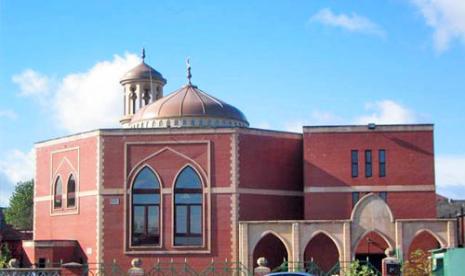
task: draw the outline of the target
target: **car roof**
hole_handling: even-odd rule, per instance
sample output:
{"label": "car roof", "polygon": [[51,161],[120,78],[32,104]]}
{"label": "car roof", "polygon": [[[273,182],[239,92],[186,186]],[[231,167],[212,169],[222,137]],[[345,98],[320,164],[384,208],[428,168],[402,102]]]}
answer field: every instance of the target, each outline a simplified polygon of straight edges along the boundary
{"label": "car roof", "polygon": [[311,274],[303,272],[276,272],[274,273],[267,274],[264,276],[288,276],[286,275],[293,276],[299,276],[297,275],[304,276],[314,276],[314,274]]}

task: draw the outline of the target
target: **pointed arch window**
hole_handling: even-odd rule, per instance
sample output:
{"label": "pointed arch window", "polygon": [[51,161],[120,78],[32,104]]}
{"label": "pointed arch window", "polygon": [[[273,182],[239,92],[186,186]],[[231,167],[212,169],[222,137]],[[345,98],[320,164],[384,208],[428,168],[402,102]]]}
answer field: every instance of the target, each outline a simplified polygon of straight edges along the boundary
{"label": "pointed arch window", "polygon": [[62,190],[63,192],[62,186],[62,182],[60,176],[58,176],[55,182],[54,189],[54,200],[53,207],[56,209],[58,209],[62,207]]}
{"label": "pointed arch window", "polygon": [[160,245],[160,184],[158,179],[153,171],[147,167],[145,167],[137,174],[132,187],[132,229],[131,244],[135,246],[148,245]]}
{"label": "pointed arch window", "polygon": [[202,189],[202,183],[200,177],[192,167],[188,166],[181,171],[176,180],[174,192],[175,212],[175,217],[174,221],[175,225],[174,242],[175,246],[202,246],[203,242],[202,234],[203,230],[202,223],[203,198]]}
{"label": "pointed arch window", "polygon": [[76,198],[75,194],[76,186],[76,182],[73,174],[71,174],[68,180],[67,187],[67,208],[72,208],[76,206]]}

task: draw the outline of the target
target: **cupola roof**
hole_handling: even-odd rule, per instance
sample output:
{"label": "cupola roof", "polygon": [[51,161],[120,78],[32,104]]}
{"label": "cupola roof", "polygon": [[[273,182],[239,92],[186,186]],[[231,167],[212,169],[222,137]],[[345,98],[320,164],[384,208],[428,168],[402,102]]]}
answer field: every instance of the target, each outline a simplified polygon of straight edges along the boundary
{"label": "cupola roof", "polygon": [[166,85],[166,80],[167,79],[163,78],[162,74],[147,64],[145,62],[145,49],[143,49],[142,52],[142,57],[141,55],[142,60],[140,64],[133,68],[129,71],[120,79],[120,83],[125,83],[129,81],[136,80],[157,80],[162,82]]}

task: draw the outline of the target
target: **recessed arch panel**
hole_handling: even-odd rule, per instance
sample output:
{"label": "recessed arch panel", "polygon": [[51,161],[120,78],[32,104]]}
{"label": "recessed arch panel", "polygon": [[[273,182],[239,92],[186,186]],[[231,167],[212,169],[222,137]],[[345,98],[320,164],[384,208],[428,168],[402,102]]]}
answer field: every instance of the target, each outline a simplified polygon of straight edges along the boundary
{"label": "recessed arch panel", "polygon": [[325,272],[329,271],[336,265],[339,260],[340,256],[340,251],[336,243],[331,236],[327,232],[319,231],[315,233],[307,244],[304,251],[304,262],[312,262],[316,264],[319,268]]}
{"label": "recessed arch panel", "polygon": [[265,257],[268,262],[267,266],[273,269],[281,265],[284,261],[289,260],[289,254],[288,249],[285,243],[281,237],[270,231],[266,231],[268,232],[263,233],[261,239],[258,241],[253,250],[253,268],[257,267],[257,259],[261,257]]}

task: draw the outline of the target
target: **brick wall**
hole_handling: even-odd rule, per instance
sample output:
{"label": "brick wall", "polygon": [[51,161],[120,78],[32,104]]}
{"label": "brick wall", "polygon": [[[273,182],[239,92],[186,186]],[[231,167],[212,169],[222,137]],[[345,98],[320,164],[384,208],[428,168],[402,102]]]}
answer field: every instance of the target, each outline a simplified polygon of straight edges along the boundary
{"label": "brick wall", "polygon": [[303,209],[302,211],[303,198],[299,196],[280,195],[279,194],[267,194],[266,190],[290,191],[288,192],[302,191],[302,137],[301,135],[278,132],[271,132],[251,130],[243,130],[239,136],[239,162],[240,166],[239,173],[239,188],[264,190],[264,193],[252,194],[241,194],[239,199],[240,205],[240,220],[265,220],[288,219],[299,219],[303,218]]}
{"label": "brick wall", "polygon": [[[91,194],[96,193],[97,138],[95,136],[81,139],[77,138],[73,140],[40,145],[36,149],[36,181],[34,240],[77,240],[82,250],[89,252],[85,257],[91,262],[95,262],[96,244],[96,196]],[[67,179],[72,172],[76,179],[76,189],[81,195],[76,200],[76,208],[66,208],[66,200],[63,200],[62,208],[56,210],[52,206],[52,189],[58,174],[62,178],[63,188],[63,193],[66,194]],[[30,260],[36,263],[39,258],[48,257],[51,253],[46,256],[41,256],[39,249]],[[76,256],[74,261],[78,261],[80,256]],[[52,256],[53,260],[57,256]]]}
{"label": "brick wall", "polygon": [[[174,262],[183,262],[186,257],[190,265],[199,268],[203,268],[209,264],[212,258],[223,261],[232,257],[231,246],[231,194],[211,194],[211,203],[206,193],[204,197],[204,213],[205,247],[185,248],[173,247],[172,191],[176,176],[184,166],[191,165],[199,172],[206,190],[209,184],[213,188],[228,188],[231,184],[231,134],[172,134],[170,135],[124,135],[104,136],[104,161],[103,165],[104,189],[118,189],[127,190],[131,188],[130,184],[137,171],[147,164],[156,171],[165,190],[161,204],[162,222],[162,240],[160,248],[152,248],[144,250],[151,253],[138,253],[137,249],[128,247],[129,237],[128,230],[130,226],[128,213],[125,209],[125,199],[123,194],[108,195],[104,196],[104,223],[103,227],[104,255],[104,262],[109,263],[115,258],[124,269],[129,268],[130,261],[134,258],[141,258],[146,268],[152,267],[157,260],[167,263],[173,258]],[[112,199],[119,199],[120,204],[111,204]],[[208,243],[211,234],[211,244]],[[211,221],[211,228],[207,227]]]}
{"label": "brick wall", "polygon": [[[317,187],[329,187],[346,189],[346,192],[322,193],[306,193],[305,204],[305,219],[316,219],[349,218],[352,207],[352,198],[351,191],[347,192],[347,188],[358,186],[365,186],[372,187],[393,185],[398,186],[434,185],[434,165],[433,132],[428,130],[420,131],[366,131],[342,132],[304,133],[304,185],[307,189]],[[434,200],[435,190],[424,192],[388,192],[388,202],[396,218],[433,218],[437,215],[434,206]],[[379,165],[378,152],[381,148],[386,151],[386,177],[379,176]],[[372,150],[372,167],[373,174],[370,178],[365,176],[365,150]],[[358,150],[358,177],[352,177],[351,170],[351,150]],[[364,190],[369,193],[370,188]]]}

